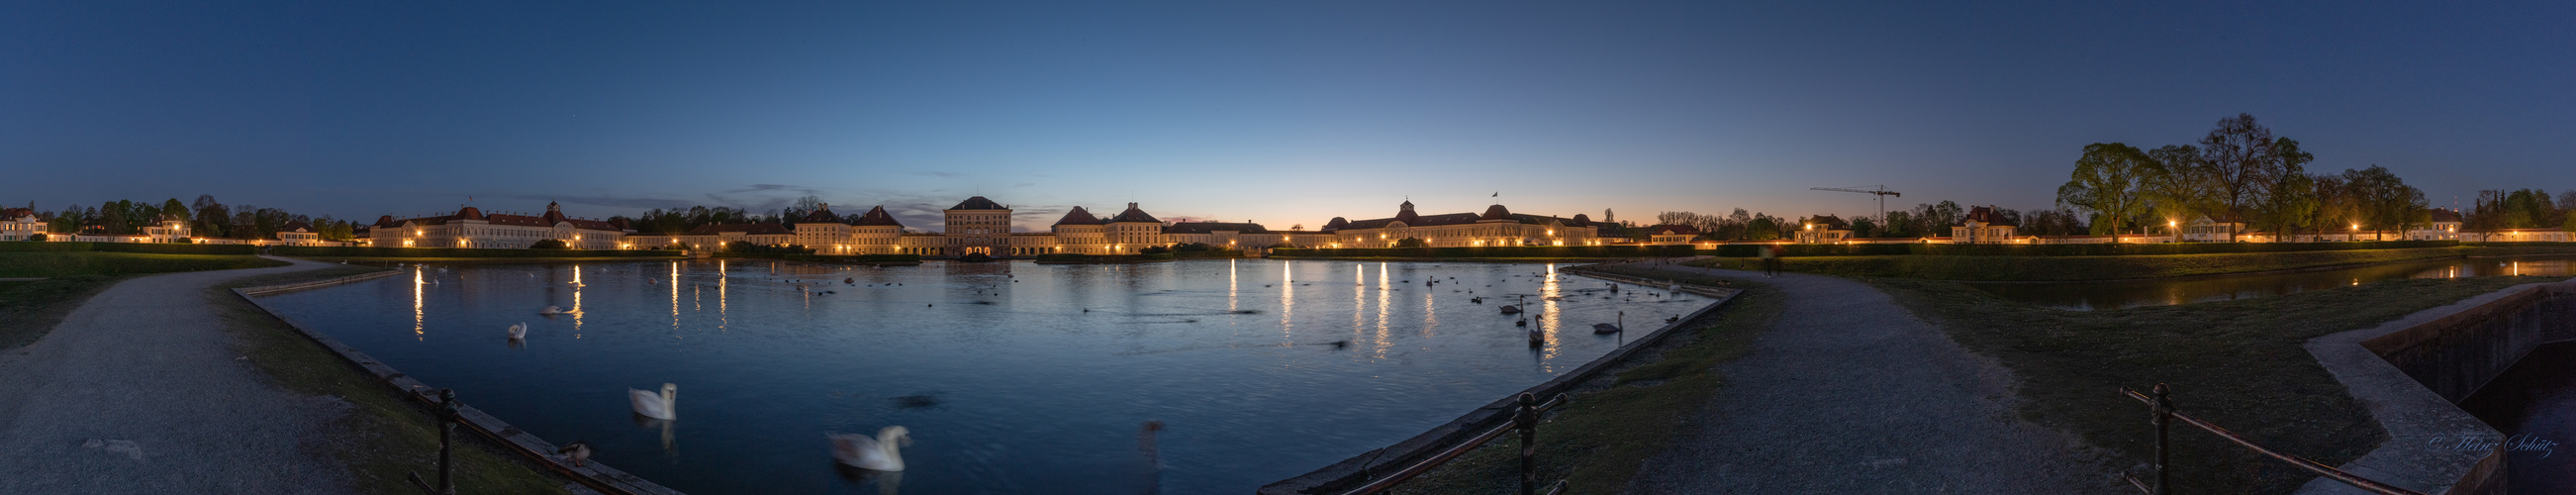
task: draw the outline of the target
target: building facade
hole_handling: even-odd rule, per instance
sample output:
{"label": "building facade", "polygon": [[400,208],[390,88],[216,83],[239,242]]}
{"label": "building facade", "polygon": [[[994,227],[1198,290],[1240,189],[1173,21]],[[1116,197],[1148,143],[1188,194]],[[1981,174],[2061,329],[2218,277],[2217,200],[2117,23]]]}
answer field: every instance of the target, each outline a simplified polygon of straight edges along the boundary
{"label": "building facade", "polygon": [[472,206],[460,208],[455,214],[401,219],[385,216],[370,226],[369,244],[376,247],[436,247],[502,249],[525,249],[542,240],[560,240],[572,249],[604,249],[639,248],[626,243],[624,237],[633,231],[625,226],[607,221],[571,218],[563,215],[558,204],[550,202],[544,215],[486,214]]}

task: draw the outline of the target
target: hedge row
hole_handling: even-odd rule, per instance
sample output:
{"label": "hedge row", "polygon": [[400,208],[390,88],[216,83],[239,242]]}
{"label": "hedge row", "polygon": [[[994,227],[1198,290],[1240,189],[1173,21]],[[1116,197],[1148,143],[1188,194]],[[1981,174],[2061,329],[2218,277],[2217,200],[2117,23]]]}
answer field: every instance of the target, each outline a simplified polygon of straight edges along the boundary
{"label": "hedge row", "polygon": [[233,255],[256,255],[256,246],[248,245],[187,244],[165,243],[112,243],[90,242],[0,242],[0,252],[117,252],[159,254]]}
{"label": "hedge row", "polygon": [[1271,256],[1282,258],[1317,257],[1458,258],[1622,258],[1645,257],[1685,257],[1694,255],[1693,247],[1688,245],[1656,245],[1652,246],[1619,245],[1613,246],[1451,247],[1401,248],[1273,249]]}
{"label": "hedge row", "polygon": [[[2427,240],[2423,241],[2382,241],[2303,243],[2252,243],[2060,244],[1781,244],[1783,257],[1830,256],[1891,256],[1914,255],[1941,256],[2117,256],[2331,251],[2456,247],[2461,242],[2448,240]],[[1719,246],[1715,251],[1720,257],[1756,257],[1765,245],[1731,244]]]}
{"label": "hedge row", "polygon": [[919,263],[923,257],[913,254],[869,254],[867,255],[787,255],[781,258],[793,261],[805,261],[839,263]]}
{"label": "hedge row", "polygon": [[1036,257],[1036,262],[1049,264],[1064,263],[1128,263],[1173,260],[1177,258],[1171,253],[1159,253],[1155,254],[1119,255],[1065,254],[1044,254]]}
{"label": "hedge row", "polygon": [[657,257],[679,257],[683,253],[676,251],[642,250],[495,249],[465,248],[320,247],[312,246],[277,246],[270,249],[269,253],[282,256],[337,257],[467,258],[519,258],[626,257],[648,258]]}
{"label": "hedge row", "polygon": [[1243,257],[1243,252],[1238,250],[1211,250],[1209,251],[1176,251],[1172,253],[1177,259],[1216,259],[1239,258]]}

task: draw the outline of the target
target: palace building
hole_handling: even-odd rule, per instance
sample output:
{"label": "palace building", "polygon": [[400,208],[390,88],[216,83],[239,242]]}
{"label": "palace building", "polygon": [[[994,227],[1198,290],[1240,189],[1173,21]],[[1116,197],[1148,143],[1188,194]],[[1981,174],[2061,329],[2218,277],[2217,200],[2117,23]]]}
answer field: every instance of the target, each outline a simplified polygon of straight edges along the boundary
{"label": "palace building", "polygon": [[1134,203],[1105,218],[1080,205],[1072,208],[1042,232],[1014,232],[1014,208],[977,195],[942,211],[945,225],[940,233],[911,232],[881,205],[853,218],[840,217],[827,203],[784,223],[736,223],[703,225],[686,232],[640,235],[625,224],[565,217],[551,202],[545,216],[486,214],[471,206],[449,215],[396,219],[387,215],[368,227],[373,245],[383,247],[526,248],[543,239],[563,240],[577,249],[722,249],[730,245],[800,246],[820,255],[910,254],[931,257],[955,257],[975,254],[1007,258],[1057,254],[1135,254],[1150,248],[1202,243],[1214,249],[1260,252],[1276,247],[1330,248],[1389,247],[1413,238],[1430,247],[1528,246],[1577,246],[1606,244],[1612,237],[1582,214],[1567,218],[1512,213],[1502,205],[1490,205],[1483,213],[1417,214],[1411,201],[1403,202],[1394,217],[1356,221],[1335,217],[1319,231],[1275,231],[1253,222],[1164,222]]}
{"label": "palace building", "polygon": [[622,239],[633,230],[624,225],[607,221],[571,218],[561,214],[559,204],[550,202],[543,216],[487,214],[472,206],[463,207],[454,214],[401,219],[384,216],[370,226],[370,245],[377,247],[445,247],[501,249],[525,249],[542,240],[560,240],[572,249],[603,249],[640,248],[627,245]]}

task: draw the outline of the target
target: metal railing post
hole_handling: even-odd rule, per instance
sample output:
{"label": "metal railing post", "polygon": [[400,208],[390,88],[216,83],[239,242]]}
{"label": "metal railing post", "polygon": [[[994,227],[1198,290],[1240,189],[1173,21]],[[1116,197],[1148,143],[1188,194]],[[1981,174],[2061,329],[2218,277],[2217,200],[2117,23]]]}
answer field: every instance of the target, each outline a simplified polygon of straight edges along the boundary
{"label": "metal railing post", "polygon": [[2155,461],[2152,467],[2154,480],[2154,495],[2170,495],[2169,457],[2171,451],[2169,443],[2169,427],[2177,407],[2169,397],[2168,384],[2160,383],[2153,387],[2151,394],[2154,402],[2151,408],[2152,422],[2156,429]]}
{"label": "metal railing post", "polygon": [[425,493],[433,495],[452,495],[456,494],[452,481],[452,471],[453,433],[459,414],[459,406],[452,389],[442,389],[440,393],[440,407],[438,413],[440,448],[436,488],[426,482],[415,472],[410,474],[408,480]]}
{"label": "metal railing post", "polygon": [[1535,426],[1537,417],[1536,400],[1533,394],[1525,392],[1519,395],[1519,407],[1513,418],[1520,437],[1521,446],[1519,455],[1520,465],[1520,495],[1534,495],[1537,484],[1535,469]]}

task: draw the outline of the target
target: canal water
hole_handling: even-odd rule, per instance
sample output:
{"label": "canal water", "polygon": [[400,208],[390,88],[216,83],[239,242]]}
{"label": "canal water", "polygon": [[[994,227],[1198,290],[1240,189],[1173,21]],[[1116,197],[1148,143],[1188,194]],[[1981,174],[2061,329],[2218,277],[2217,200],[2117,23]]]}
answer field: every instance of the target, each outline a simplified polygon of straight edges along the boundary
{"label": "canal water", "polygon": [[[1651,329],[1710,301],[1629,284],[1614,295],[1603,281],[1555,274],[1556,265],[1235,260],[1204,260],[1154,264],[1049,266],[1018,262],[877,268],[741,261],[648,262],[588,265],[408,266],[396,277],[267,298],[274,308],[436,387],[454,387],[462,399],[552,442],[586,441],[610,465],[691,493],[1242,493],[1410,437],[1491,401],[1573,369],[1618,346],[1626,336],[1591,332],[1624,311],[1628,328]],[[892,424],[907,427],[916,442],[901,452],[908,469],[895,475],[840,468],[829,455],[826,432],[872,433]],[[656,389],[665,382],[677,384],[677,421],[653,421],[631,414],[627,389]],[[1496,308],[1524,295],[1547,342],[1532,349],[1523,330]],[[504,328],[520,321],[530,325],[525,343],[508,342]],[[1141,425],[1161,421],[1148,454]],[[536,314],[549,304],[576,311],[560,317]]]}
{"label": "canal water", "polygon": [[2111,309],[2247,299],[2397,279],[2527,275],[2559,277],[2576,276],[2576,256],[2554,255],[2489,258],[2461,258],[2389,263],[2328,270],[2189,279],[2122,282],[2014,283],[1972,283],[1968,285],[2004,298],[2063,309],[2080,310]]}
{"label": "canal water", "polygon": [[2508,493],[2576,493],[2576,343],[2559,343],[2538,346],[2459,405],[2506,436],[2500,440],[2514,450],[2507,451]]}

